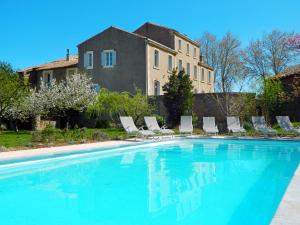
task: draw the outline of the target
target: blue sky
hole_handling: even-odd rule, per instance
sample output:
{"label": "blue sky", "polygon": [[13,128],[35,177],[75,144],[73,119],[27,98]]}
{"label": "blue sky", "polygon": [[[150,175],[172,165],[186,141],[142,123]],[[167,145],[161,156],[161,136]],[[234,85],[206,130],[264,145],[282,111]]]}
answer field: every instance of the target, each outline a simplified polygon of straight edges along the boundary
{"label": "blue sky", "polygon": [[229,31],[239,36],[244,46],[251,39],[259,37],[264,33],[276,28],[285,31],[295,31],[300,33],[300,21],[299,17],[300,1],[296,0],[223,0],[200,0],[196,1],[186,0],[182,1],[174,0],[153,0],[149,1],[137,0],[111,0],[107,1],[95,0],[75,1],[51,0],[1,0],[0,26],[1,30],[0,41],[0,60],[9,62],[18,69],[43,63],[64,57],[67,47],[74,55],[77,51],[76,45],[93,35],[112,25],[131,31],[147,21],[174,28],[192,38],[198,38],[205,30],[220,36]]}

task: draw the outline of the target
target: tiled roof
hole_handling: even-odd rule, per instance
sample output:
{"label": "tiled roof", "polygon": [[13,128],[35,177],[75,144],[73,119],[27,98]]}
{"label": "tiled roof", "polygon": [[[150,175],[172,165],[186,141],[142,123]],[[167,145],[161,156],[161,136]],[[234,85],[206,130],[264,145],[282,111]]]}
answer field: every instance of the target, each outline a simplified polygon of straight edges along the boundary
{"label": "tiled roof", "polygon": [[68,67],[77,66],[78,62],[78,55],[73,55],[75,56],[70,56],[68,61],[67,62],[66,58],[57,60],[44,64],[39,65],[24,69],[22,72],[28,72],[32,70],[46,70],[50,69],[61,68]]}
{"label": "tiled roof", "polygon": [[274,78],[279,78],[279,79],[290,76],[297,74],[300,74],[300,64],[293,66],[288,68],[283,72],[274,76]]}

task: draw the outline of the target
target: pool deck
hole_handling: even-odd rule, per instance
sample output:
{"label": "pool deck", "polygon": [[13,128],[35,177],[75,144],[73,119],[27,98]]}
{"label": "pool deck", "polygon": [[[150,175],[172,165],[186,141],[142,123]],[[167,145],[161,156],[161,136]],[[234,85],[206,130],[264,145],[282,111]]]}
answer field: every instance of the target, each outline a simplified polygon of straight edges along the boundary
{"label": "pool deck", "polygon": [[[40,148],[29,150],[22,150],[6,152],[0,152],[0,163],[2,162],[18,160],[22,159],[26,160],[34,157],[45,156],[52,156],[61,154],[81,152],[85,149],[89,150],[97,148],[103,148],[118,147],[130,144],[137,143],[141,141],[128,140],[124,141],[118,140],[116,141],[111,141],[92,143],[73,145],[50,147],[44,148]],[[299,165],[284,195],[273,219],[270,225],[300,225],[300,165]],[[215,136],[211,136],[211,138],[223,139],[246,139],[287,140],[299,140],[298,138],[290,139],[268,138],[254,138],[236,137],[238,138],[231,137]],[[200,136],[196,135],[198,136],[193,136],[193,138],[199,137],[203,138],[207,138],[207,136]]]}
{"label": "pool deck", "polygon": [[85,149],[87,150],[99,148],[105,148],[121,146],[131,144],[135,143],[134,142],[129,140],[130,141],[123,141],[119,140],[117,141],[110,141],[93,143],[81,144],[73,145],[59,146],[55,146],[42,148],[38,148],[30,150],[22,150],[5,152],[1,152],[0,155],[0,162],[10,161],[24,159],[24,160],[29,159],[34,157],[47,156],[52,156],[62,154],[81,152]]}
{"label": "pool deck", "polygon": [[283,197],[274,217],[273,218],[271,225],[300,225],[300,165],[299,165]]}

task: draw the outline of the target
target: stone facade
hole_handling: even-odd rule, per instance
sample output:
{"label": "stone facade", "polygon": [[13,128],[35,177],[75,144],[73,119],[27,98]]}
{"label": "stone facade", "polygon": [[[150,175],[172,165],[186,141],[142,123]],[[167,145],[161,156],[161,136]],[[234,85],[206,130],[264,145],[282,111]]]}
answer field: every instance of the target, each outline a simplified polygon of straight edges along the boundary
{"label": "stone facade", "polygon": [[[214,92],[214,70],[200,61],[200,54],[199,45],[194,41],[174,30],[149,23],[147,23],[142,26],[132,33],[113,27],[111,27],[78,45],[79,61],[78,65],[79,69],[91,74],[95,82],[103,87],[113,91],[127,91],[133,93],[136,87],[140,88],[146,95],[159,95],[163,94],[162,86],[168,81],[168,77],[174,69],[184,69],[190,76],[193,83],[195,93],[201,93]],[[85,61],[89,61],[87,65]],[[202,77],[202,71],[204,76]]]}

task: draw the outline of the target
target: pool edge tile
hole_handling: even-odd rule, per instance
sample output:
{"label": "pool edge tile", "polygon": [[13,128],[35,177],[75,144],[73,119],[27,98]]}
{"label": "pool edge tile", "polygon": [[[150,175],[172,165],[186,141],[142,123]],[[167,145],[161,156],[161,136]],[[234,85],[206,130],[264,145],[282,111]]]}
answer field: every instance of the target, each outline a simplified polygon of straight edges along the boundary
{"label": "pool edge tile", "polygon": [[272,220],[271,225],[300,225],[300,197],[299,199],[300,193],[300,166],[299,164],[290,183],[282,199]]}

